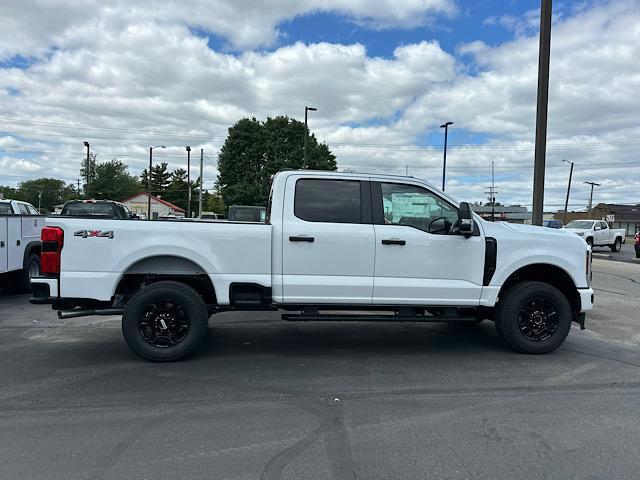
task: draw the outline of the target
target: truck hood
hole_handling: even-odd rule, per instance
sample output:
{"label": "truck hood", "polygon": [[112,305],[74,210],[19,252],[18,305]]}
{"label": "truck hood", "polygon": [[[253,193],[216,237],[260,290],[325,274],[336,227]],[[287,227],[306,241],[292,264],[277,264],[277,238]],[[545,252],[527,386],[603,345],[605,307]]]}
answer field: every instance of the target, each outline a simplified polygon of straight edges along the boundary
{"label": "truck hood", "polygon": [[554,229],[546,227],[502,222],[491,222],[483,221],[483,226],[487,236],[495,236],[500,237],[502,232],[516,232],[523,235],[523,240],[535,241],[535,239],[543,240],[565,244],[573,239],[578,242],[580,237],[576,235],[574,230],[560,229]]}
{"label": "truck hood", "polygon": [[591,231],[590,229],[570,228],[564,227],[563,229],[569,232],[582,236]]}

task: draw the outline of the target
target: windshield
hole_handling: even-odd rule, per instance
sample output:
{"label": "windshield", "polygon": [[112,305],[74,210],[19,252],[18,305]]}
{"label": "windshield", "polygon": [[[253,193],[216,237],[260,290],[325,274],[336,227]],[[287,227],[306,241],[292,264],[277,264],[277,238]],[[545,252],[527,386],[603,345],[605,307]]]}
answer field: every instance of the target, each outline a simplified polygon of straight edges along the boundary
{"label": "windshield", "polygon": [[91,215],[109,216],[113,216],[113,209],[111,204],[105,203],[72,203],[64,206],[62,211],[62,215],[81,216],[93,216]]}
{"label": "windshield", "polygon": [[565,228],[584,229],[589,229],[593,226],[593,221],[579,220],[576,220],[569,222]]}

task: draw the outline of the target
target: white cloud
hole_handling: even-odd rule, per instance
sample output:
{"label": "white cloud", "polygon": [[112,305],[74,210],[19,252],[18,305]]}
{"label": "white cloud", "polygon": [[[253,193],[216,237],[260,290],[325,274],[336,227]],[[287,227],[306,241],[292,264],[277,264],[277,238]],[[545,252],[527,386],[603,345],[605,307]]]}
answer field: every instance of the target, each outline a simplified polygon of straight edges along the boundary
{"label": "white cloud", "polygon": [[[154,154],[155,160],[185,166],[184,144],[208,152],[206,175],[215,176],[215,155],[232,123],[244,116],[286,115],[301,117],[305,104],[320,108],[310,116],[310,126],[319,138],[332,144],[342,168],[426,176],[439,185],[441,172],[440,123],[452,119],[448,174],[450,191],[465,199],[480,200],[489,181],[491,161],[495,161],[501,200],[530,204],[537,72],[538,36],[525,32],[509,42],[492,47],[480,41],[460,45],[454,54],[444,51],[435,40],[399,46],[390,58],[371,57],[363,44],[290,44],[269,52],[249,51],[236,55],[209,49],[206,40],[191,33],[191,18],[197,18],[201,27],[225,36],[237,45],[258,45],[274,41],[279,21],[307,12],[337,10],[357,21],[380,18],[380,26],[426,19],[425,15],[454,12],[453,2],[309,2],[272,1],[269,8],[218,1],[209,10],[195,1],[179,12],[173,3],[154,2],[153,17],[133,6],[113,1],[96,4],[65,2],[57,5],[62,17],[27,40],[0,38],[0,55],[50,53],[28,69],[0,69],[0,131],[23,132],[0,135],[0,150],[4,150],[0,183],[16,183],[18,179],[43,173],[74,181],[84,150],[81,142],[88,139],[101,160],[117,156],[128,162],[134,174],[146,167],[149,146],[162,143],[169,147]],[[589,193],[582,182],[593,179],[603,184],[597,198],[625,202],[638,201],[638,183],[629,177],[639,169],[640,99],[636,92],[640,81],[640,12],[637,1],[623,0],[580,9],[556,21],[552,35],[552,48],[547,195],[549,205],[562,205],[568,172],[562,158],[576,161],[573,197],[576,205],[585,205]],[[461,132],[479,137],[486,146],[459,148]],[[22,17],[12,9],[12,25],[43,21],[34,13]],[[424,143],[428,133],[433,148],[407,148],[402,145]],[[93,13],[83,22],[77,20],[83,8]],[[84,125],[97,128],[61,128],[60,124]],[[28,123],[10,122],[1,117],[21,118]],[[1,94],[11,87],[18,95]],[[262,25],[249,33],[246,25]],[[52,45],[65,47],[49,52]],[[37,173],[29,164],[42,168]]]}

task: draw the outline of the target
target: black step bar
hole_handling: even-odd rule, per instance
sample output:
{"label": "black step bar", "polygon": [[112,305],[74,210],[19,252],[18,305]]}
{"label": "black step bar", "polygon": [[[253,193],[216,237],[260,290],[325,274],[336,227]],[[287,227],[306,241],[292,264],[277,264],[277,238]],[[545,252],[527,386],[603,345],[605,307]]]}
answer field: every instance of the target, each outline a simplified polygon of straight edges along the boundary
{"label": "black step bar", "polygon": [[327,314],[301,313],[299,314],[282,314],[282,320],[291,321],[328,321],[341,322],[346,321],[355,322],[359,321],[366,322],[466,322],[476,320],[478,318],[469,316],[425,315],[371,314]]}

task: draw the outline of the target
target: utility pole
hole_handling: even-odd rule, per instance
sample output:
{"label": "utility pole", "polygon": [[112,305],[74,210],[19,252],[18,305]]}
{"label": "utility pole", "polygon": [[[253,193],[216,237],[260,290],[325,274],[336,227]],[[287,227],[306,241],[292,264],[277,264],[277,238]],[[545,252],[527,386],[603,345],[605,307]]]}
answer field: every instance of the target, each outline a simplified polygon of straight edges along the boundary
{"label": "utility pole", "polygon": [[448,128],[448,127],[454,123],[454,122],[449,121],[439,127],[445,129],[444,141],[443,164],[442,186],[442,190],[444,193],[445,189],[446,163],[447,148]]}
{"label": "utility pole", "polygon": [[201,217],[203,208],[202,207],[203,183],[203,150],[201,147],[200,164],[200,175],[199,196],[199,202],[198,217]]}
{"label": "utility pole", "polygon": [[308,111],[317,111],[317,109],[318,108],[305,106],[305,115],[304,119],[305,129],[304,135],[303,148],[304,165],[306,168],[307,154],[307,143],[309,130],[308,129]]}
{"label": "utility pole", "polygon": [[158,148],[165,148],[165,145],[157,145],[149,148],[149,159],[148,182],[148,205],[147,220],[151,220],[151,198],[152,192],[151,194],[152,178],[152,155],[153,149]]}
{"label": "utility pole", "polygon": [[187,218],[191,218],[191,197],[190,174],[190,154],[191,148],[190,146],[186,146],[187,156],[187,188],[188,192],[187,197]]}
{"label": "utility pole", "polygon": [[77,178],[77,191],[79,197],[80,195],[80,178]]}
{"label": "utility pole", "polygon": [[41,211],[41,203],[42,191],[41,189],[38,193],[38,213],[42,212]]}
{"label": "utility pole", "polygon": [[84,141],[84,145],[86,148],[86,156],[85,177],[85,193],[86,195],[89,189],[90,167],[90,144],[88,141]]}
{"label": "utility pole", "polygon": [[494,173],[494,166],[495,162],[492,160],[492,183],[490,187],[487,187],[489,192],[485,192],[488,196],[488,200],[490,201],[492,206],[491,217],[491,221],[494,222],[495,220],[495,203],[496,199],[495,197],[498,192],[497,192],[495,188]]}
{"label": "utility pole", "polygon": [[591,190],[590,197],[589,201],[588,208],[589,219],[591,219],[592,204],[593,195],[593,192],[594,186],[598,186],[602,185],[594,182],[585,182],[583,183],[591,185]]}
{"label": "utility pole", "polygon": [[546,149],[548,102],[549,74],[551,30],[552,0],[541,0],[539,52],[537,98],[536,127],[534,169],[532,225],[542,225],[544,204],[544,189]]}
{"label": "utility pole", "polygon": [[563,219],[563,223],[565,223],[566,225],[568,209],[568,205],[570,190],[572,178],[572,174],[574,166],[574,162],[570,162],[566,160],[562,161],[565,162],[570,163],[571,167],[570,168],[570,174],[567,188],[567,192],[566,196],[564,214]]}

